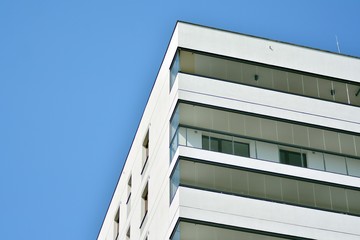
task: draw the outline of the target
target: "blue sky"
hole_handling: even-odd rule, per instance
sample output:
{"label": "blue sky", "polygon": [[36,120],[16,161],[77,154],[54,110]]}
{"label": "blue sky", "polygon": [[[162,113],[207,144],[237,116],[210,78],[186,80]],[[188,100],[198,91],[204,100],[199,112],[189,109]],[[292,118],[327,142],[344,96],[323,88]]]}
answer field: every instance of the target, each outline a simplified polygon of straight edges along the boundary
{"label": "blue sky", "polygon": [[0,239],[95,239],[97,235],[152,86],[176,21],[180,20],[331,51],[337,51],[335,36],[337,34],[342,53],[360,57],[360,0],[317,0],[287,1],[283,0],[221,1],[123,1],[65,0],[59,1],[43,0],[1,0],[0,5]]}

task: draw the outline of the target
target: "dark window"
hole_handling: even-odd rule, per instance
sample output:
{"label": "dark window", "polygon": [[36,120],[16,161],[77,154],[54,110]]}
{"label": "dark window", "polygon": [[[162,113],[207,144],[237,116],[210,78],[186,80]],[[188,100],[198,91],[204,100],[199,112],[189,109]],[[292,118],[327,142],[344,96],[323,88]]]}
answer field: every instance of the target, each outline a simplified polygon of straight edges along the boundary
{"label": "dark window", "polygon": [[130,227],[129,227],[126,234],[126,239],[129,240],[130,240],[131,236],[131,234],[130,236],[131,231]]}
{"label": "dark window", "polygon": [[128,194],[127,201],[126,200],[127,208],[127,214],[129,214],[131,209],[131,194],[132,180],[132,176],[130,176],[128,182],[127,190]]}
{"label": "dark window", "polygon": [[304,153],[302,154],[298,152],[294,152],[285,150],[280,150],[280,162],[286,164],[290,165],[303,167],[307,167],[307,165],[306,154]]}
{"label": "dark window", "polygon": [[143,152],[142,163],[142,167],[141,174],[143,174],[145,170],[149,157],[149,130],[148,130],[143,142]]}
{"label": "dark window", "polygon": [[114,220],[114,232],[115,238],[116,240],[119,234],[119,219],[120,211],[120,207],[119,207],[116,213]]}
{"label": "dark window", "polygon": [[209,145],[209,137],[204,135],[202,137],[202,149],[206,150],[210,150]]}
{"label": "dark window", "polygon": [[203,135],[202,138],[202,149],[208,150],[225,153],[232,154],[239,156],[249,157],[250,156],[249,151],[249,144],[222,139]]}
{"label": "dark window", "polygon": [[142,201],[141,216],[142,214],[141,219],[142,219],[141,223],[140,228],[142,227],[146,218],[148,211],[148,183],[147,183],[143,191],[142,196]]}
{"label": "dark window", "polygon": [[234,142],[234,154],[239,156],[250,157],[249,144],[237,142]]}

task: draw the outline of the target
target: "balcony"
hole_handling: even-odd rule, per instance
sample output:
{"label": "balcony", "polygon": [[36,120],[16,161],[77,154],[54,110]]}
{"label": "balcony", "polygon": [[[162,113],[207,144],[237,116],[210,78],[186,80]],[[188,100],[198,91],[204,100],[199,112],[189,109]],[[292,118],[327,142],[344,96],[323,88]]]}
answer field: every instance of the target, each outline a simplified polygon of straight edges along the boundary
{"label": "balcony", "polygon": [[295,166],[357,177],[360,177],[360,136],[347,132],[326,128],[311,126],[298,122],[290,122],[279,119],[268,118],[260,115],[251,115],[244,113],[231,112],[227,110],[215,109],[206,106],[202,106],[180,103],[174,113],[171,120],[170,137],[170,158],[171,161],[178,146],[184,146],[229,154]]}
{"label": "balcony", "polygon": [[287,69],[236,59],[229,58],[222,56],[185,49],[180,49],[175,56],[171,68],[170,86],[172,86],[178,72],[206,77],[210,80],[215,79],[240,84],[258,87],[277,91],[292,94],[308,97],[355,106],[360,106],[360,84],[343,80]]}
{"label": "balcony", "polygon": [[[251,229],[253,233],[257,233],[264,236],[255,236],[249,239],[273,239],[267,235],[288,239],[358,239],[360,235],[360,231],[358,227],[360,223],[360,217],[336,213],[329,211],[324,211],[306,207],[300,207],[288,204],[280,204],[274,201],[266,201],[243,196],[222,193],[219,191],[212,191],[184,186],[180,186],[170,207],[177,214],[180,221],[187,221],[190,223],[195,223],[191,229],[174,227],[173,236],[177,233],[179,238],[172,239],[210,239],[207,234],[212,233],[211,237],[220,239],[243,239],[241,238],[226,238],[221,234],[226,232],[230,229],[240,231],[236,236],[242,236],[241,232],[247,232],[247,229]],[[219,232],[215,229],[208,228],[208,231],[198,231],[207,223],[211,223],[212,227],[219,227],[224,230]],[[231,175],[227,178],[230,178],[237,175]],[[199,225],[199,229],[195,228]]]}
{"label": "balcony", "polygon": [[337,184],[305,179],[303,178],[273,173],[262,172],[221,164],[216,164],[195,159],[189,160],[180,158],[170,178],[170,195],[172,200],[180,186],[231,195],[292,205],[334,212],[360,216],[360,192],[358,188],[350,187]]}
{"label": "balcony", "polygon": [[218,152],[256,159],[290,165],[300,167],[353,176],[360,177],[360,160],[353,157],[337,154],[291,145],[275,143],[276,142],[263,141],[243,136],[237,136],[199,129],[187,127],[179,127],[175,134],[170,146],[170,157],[172,158],[178,146],[183,146]]}

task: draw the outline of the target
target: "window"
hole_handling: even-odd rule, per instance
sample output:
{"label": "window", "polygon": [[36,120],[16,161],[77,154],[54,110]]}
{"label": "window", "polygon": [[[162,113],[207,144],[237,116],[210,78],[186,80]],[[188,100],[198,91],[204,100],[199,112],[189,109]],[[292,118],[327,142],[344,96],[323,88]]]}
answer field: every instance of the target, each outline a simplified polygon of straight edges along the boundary
{"label": "window", "polygon": [[141,217],[142,221],[141,222],[140,228],[142,227],[146,218],[148,211],[148,183],[147,183],[144,189],[142,194],[142,198],[141,203],[142,201],[141,215],[142,213]]}
{"label": "window", "polygon": [[120,211],[120,207],[119,207],[116,213],[114,220],[114,233],[115,239],[117,239],[119,234],[119,219]]}
{"label": "window", "polygon": [[286,164],[290,165],[303,167],[307,167],[306,153],[302,153],[284,150],[280,150],[280,162]]}
{"label": "window", "polygon": [[131,209],[131,194],[132,180],[132,176],[130,176],[128,182],[127,190],[128,192],[127,203],[126,201],[127,207],[127,213],[128,215]]}
{"label": "window", "polygon": [[126,240],[130,240],[131,236],[130,235],[131,231],[130,227],[129,227],[126,234]]}
{"label": "window", "polygon": [[143,142],[143,150],[142,165],[142,169],[141,174],[143,174],[145,170],[149,157],[149,130],[148,130]]}
{"label": "window", "polygon": [[250,155],[249,148],[249,144],[234,141],[223,139],[212,137],[208,137],[210,136],[203,135],[202,138],[202,148],[206,150],[208,150],[225,153],[232,154],[240,156],[249,157]]}

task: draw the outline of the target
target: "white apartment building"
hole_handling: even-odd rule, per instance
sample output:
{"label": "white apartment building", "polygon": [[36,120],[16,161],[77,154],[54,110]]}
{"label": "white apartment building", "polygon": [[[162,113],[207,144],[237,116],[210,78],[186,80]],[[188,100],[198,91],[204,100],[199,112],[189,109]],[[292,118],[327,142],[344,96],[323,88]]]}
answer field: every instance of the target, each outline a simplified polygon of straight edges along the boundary
{"label": "white apartment building", "polygon": [[331,240],[360,239],[360,59],[354,57],[182,22],[177,23],[152,90],[98,237],[102,240],[248,240],[316,239]]}

